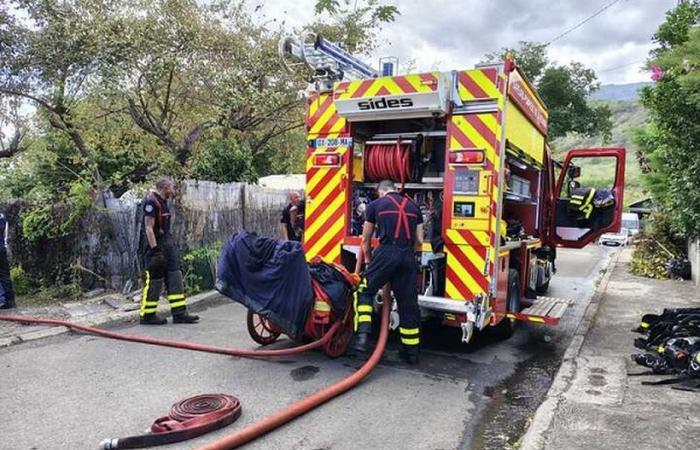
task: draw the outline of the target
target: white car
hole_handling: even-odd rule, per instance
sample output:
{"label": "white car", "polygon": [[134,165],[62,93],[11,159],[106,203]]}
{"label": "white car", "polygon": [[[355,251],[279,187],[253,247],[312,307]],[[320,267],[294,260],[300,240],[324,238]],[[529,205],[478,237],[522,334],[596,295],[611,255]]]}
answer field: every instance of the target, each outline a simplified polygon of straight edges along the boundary
{"label": "white car", "polygon": [[617,233],[606,233],[602,235],[599,239],[599,244],[607,246],[625,246],[629,243],[630,239],[630,234],[629,230],[625,228],[621,228],[621,230]]}

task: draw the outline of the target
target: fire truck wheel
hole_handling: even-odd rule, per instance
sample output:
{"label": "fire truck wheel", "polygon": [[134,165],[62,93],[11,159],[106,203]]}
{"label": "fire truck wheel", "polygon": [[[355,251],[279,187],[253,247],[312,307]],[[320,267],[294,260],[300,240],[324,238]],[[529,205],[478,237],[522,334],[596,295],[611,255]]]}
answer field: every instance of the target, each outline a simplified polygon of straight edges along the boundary
{"label": "fire truck wheel", "polygon": [[548,281],[541,285],[536,288],[536,293],[539,294],[544,294],[548,292],[550,282]]}
{"label": "fire truck wheel", "polygon": [[[519,272],[514,269],[510,269],[508,279],[507,306],[507,312],[519,312],[521,308],[520,295],[519,291],[520,287]],[[516,328],[517,320],[515,319],[504,318],[496,327],[498,334],[506,338],[512,336]]]}
{"label": "fire truck wheel", "polygon": [[248,309],[247,318],[247,326],[249,334],[255,342],[261,345],[268,345],[274,343],[279,337],[281,333],[273,323],[268,319]]}

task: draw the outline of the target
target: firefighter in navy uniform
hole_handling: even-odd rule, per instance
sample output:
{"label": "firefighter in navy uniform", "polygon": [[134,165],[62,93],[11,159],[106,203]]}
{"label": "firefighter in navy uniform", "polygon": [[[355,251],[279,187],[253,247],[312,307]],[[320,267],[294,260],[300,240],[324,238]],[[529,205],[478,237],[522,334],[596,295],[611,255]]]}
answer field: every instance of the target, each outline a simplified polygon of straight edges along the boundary
{"label": "firefighter in navy uniform", "polygon": [[0,309],[10,309],[16,307],[10,272],[10,267],[7,252],[7,246],[8,228],[7,221],[4,214],[0,213]]}
{"label": "firefighter in navy uniform", "polygon": [[156,315],[157,305],[164,284],[170,306],[174,323],[195,323],[199,320],[198,316],[188,314],[183,286],[183,276],[171,233],[171,216],[167,201],[175,195],[175,185],[169,178],[161,178],[157,182],[154,190],[150,191],[143,204],[144,224],[148,247],[146,254],[146,261],[145,281],[140,310],[140,323],[148,325],[163,325],[168,321]]}
{"label": "firefighter in navy uniform", "polygon": [[[366,209],[362,243],[367,267],[364,279],[355,295],[355,327],[356,335],[352,346],[356,351],[367,352],[368,337],[371,327],[373,301],[379,289],[388,282],[396,298],[400,320],[401,357],[410,364],[417,364],[420,340],[419,323],[420,316],[417,300],[417,270],[416,255],[420,250],[423,243],[423,223],[421,211],[413,201],[395,191],[394,182],[385,179],[377,187],[380,198],[370,203]],[[370,254],[371,239],[376,226],[377,226],[380,246]]]}

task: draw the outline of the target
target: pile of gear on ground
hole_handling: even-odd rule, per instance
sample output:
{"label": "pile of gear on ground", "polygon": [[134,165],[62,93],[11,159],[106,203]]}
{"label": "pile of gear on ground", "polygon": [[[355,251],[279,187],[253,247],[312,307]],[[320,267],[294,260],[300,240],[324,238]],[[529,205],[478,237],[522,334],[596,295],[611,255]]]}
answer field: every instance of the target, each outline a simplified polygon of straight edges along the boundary
{"label": "pile of gear on ground", "polygon": [[673,389],[700,391],[700,308],[681,308],[677,309],[664,309],[661,315],[651,314],[644,315],[638,328],[632,331],[646,335],[635,340],[634,346],[646,352],[632,355],[632,360],[641,365],[650,368],[651,372],[638,373],[633,375],[672,375],[672,377],[654,381],[646,381],[641,383],[647,385],[674,385]]}

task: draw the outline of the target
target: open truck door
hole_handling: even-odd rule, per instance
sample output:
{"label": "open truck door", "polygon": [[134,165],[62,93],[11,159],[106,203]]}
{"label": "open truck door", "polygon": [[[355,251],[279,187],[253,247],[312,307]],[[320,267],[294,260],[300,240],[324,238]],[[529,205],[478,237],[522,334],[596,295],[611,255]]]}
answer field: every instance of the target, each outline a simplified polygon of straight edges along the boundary
{"label": "open truck door", "polygon": [[621,226],[626,152],[624,148],[596,148],[592,149],[573,149],[568,152],[556,183],[554,194],[554,214],[552,214],[552,242],[561,247],[582,248],[595,240],[605,232],[618,232]]}

